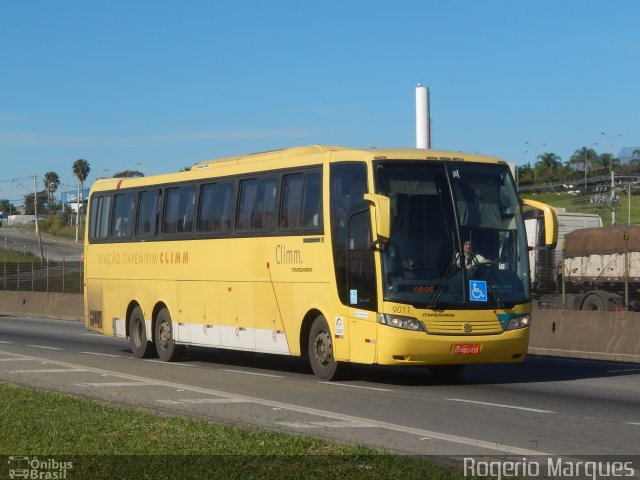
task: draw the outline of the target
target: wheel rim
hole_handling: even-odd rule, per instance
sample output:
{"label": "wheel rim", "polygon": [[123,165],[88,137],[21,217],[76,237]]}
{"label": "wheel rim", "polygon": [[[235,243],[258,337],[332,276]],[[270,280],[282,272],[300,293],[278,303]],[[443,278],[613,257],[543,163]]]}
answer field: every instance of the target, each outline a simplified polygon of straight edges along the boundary
{"label": "wheel rim", "polygon": [[314,344],[314,356],[318,363],[324,366],[328,365],[332,357],[332,346],[330,337],[327,331],[321,330],[316,336]]}
{"label": "wheel rim", "polygon": [[166,321],[161,321],[158,328],[158,344],[164,351],[169,347],[171,340],[171,331],[169,326]]}

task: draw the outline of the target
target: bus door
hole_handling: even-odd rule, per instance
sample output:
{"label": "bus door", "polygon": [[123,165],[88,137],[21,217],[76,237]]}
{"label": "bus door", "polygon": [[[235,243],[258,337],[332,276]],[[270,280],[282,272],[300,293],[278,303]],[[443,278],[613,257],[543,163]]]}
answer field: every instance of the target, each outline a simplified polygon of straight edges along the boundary
{"label": "bus door", "polygon": [[347,262],[347,289],[348,315],[350,338],[350,360],[359,363],[374,363],[376,359],[377,325],[376,313],[377,309],[377,295],[374,250],[372,244],[372,231],[370,210],[367,204],[362,203],[363,208],[350,215],[348,223],[346,252]]}

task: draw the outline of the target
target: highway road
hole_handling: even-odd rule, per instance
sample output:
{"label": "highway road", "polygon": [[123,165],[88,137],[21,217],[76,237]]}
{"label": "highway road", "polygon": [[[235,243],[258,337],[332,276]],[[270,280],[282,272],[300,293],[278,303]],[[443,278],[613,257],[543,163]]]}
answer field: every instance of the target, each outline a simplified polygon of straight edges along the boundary
{"label": "highway road", "polygon": [[0,381],[69,393],[93,399],[145,407],[157,411],[364,444],[404,454],[451,456],[487,455],[498,456],[561,455],[575,457],[583,455],[640,455],[640,364],[620,363],[531,356],[522,365],[470,366],[457,381],[448,383],[438,381],[424,368],[405,369],[364,366],[354,367],[346,381],[324,382],[313,376],[304,359],[190,347],[182,361],[171,363],[133,358],[127,340],[88,333],[81,323],[58,320],[0,317]]}
{"label": "highway road", "polygon": [[[7,249],[31,253],[39,257],[40,255],[40,248],[38,236],[26,229],[6,227],[0,228],[0,246]],[[42,242],[44,257],[52,261],[60,261],[63,259],[71,261],[77,261],[81,259],[81,255],[83,251],[83,242],[76,243],[72,240],[67,240],[44,234],[42,234]]]}

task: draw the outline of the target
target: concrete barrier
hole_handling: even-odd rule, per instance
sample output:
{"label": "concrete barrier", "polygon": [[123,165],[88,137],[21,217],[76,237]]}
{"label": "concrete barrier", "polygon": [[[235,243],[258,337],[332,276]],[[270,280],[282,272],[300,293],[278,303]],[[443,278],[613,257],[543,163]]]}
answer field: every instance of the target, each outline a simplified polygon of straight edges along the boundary
{"label": "concrete barrier", "polygon": [[0,315],[5,315],[39,317],[52,318],[81,321],[83,320],[83,294],[68,294],[36,292],[4,291],[0,291]]}
{"label": "concrete barrier", "polygon": [[640,312],[609,312],[565,310],[534,310],[531,331],[529,353],[536,354],[632,362],[640,362]]}

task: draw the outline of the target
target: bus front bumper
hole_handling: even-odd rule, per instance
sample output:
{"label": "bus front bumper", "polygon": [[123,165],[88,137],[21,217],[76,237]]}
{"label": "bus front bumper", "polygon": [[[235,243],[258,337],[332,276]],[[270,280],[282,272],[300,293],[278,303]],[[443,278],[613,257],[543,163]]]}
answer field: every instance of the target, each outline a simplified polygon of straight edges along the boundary
{"label": "bus front bumper", "polygon": [[515,363],[524,361],[526,357],[529,339],[529,328],[506,331],[498,334],[488,335],[438,335],[428,334],[423,331],[408,331],[379,324],[378,333],[378,342],[377,363],[383,365],[438,365],[492,363]]}

